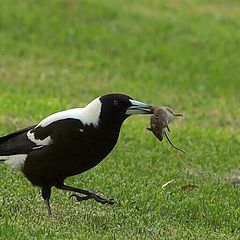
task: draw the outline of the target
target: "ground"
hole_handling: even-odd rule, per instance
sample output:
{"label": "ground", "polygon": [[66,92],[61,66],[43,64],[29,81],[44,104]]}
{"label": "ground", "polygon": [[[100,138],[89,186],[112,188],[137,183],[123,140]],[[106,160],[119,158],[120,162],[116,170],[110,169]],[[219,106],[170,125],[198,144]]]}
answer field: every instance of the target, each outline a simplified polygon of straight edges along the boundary
{"label": "ground", "polygon": [[[119,203],[113,206],[102,206],[93,201],[79,203],[69,197],[68,193],[53,189],[51,201],[54,215],[49,219],[38,188],[33,188],[21,173],[13,171],[4,165],[0,165],[0,239],[183,239],[238,239],[240,232],[239,178],[240,174],[239,154],[240,150],[240,97],[239,93],[240,77],[239,59],[240,25],[240,2],[232,0],[210,1],[173,0],[169,1],[145,0],[78,0],[44,0],[40,1],[26,0],[0,1],[0,134],[3,135],[15,130],[37,123],[46,116],[57,111],[75,107],[81,107],[97,96],[112,92],[126,93],[139,100],[157,105],[171,106],[176,112],[184,112],[185,118],[176,120],[171,126],[171,139],[179,147],[185,150],[187,154],[182,154],[173,149],[166,141],[160,143],[146,130],[150,118],[133,116],[124,123],[118,144],[113,152],[97,167],[79,176],[67,179],[68,184],[96,191],[106,197],[115,198]],[[195,184],[195,188],[182,187],[189,184]]]}

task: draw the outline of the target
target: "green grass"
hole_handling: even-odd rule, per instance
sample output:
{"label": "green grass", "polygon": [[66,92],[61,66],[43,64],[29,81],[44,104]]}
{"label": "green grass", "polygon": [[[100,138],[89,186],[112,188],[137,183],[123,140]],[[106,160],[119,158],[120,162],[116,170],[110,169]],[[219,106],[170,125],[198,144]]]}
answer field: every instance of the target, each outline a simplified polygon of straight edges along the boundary
{"label": "green grass", "polygon": [[[113,197],[120,202],[114,206],[101,206],[94,202],[77,203],[65,192],[54,190],[51,199],[54,217],[48,218],[38,189],[31,186],[21,173],[15,172],[5,166],[0,166],[0,239],[238,239],[240,232],[240,193],[239,185],[234,186],[230,183],[240,176],[239,154],[240,150],[240,93],[239,43],[240,39],[240,2],[235,0],[203,1],[117,0],[113,1],[103,0],[44,0],[40,1],[26,0],[0,1],[0,134],[2,135],[37,122],[49,114],[64,109],[83,106],[96,96],[111,92],[120,92],[128,94],[137,99],[157,105],[169,105],[176,111],[183,111],[186,118],[173,122],[171,137],[176,145],[186,150],[185,155],[179,153],[170,147],[166,141],[160,143],[144,129],[148,126],[148,117],[133,117],[125,122],[116,148],[99,166],[79,176],[69,178],[66,183],[98,192],[107,197]],[[196,184],[197,188],[183,192],[180,187],[187,184]],[[174,178],[174,181],[164,188],[161,186]]]}

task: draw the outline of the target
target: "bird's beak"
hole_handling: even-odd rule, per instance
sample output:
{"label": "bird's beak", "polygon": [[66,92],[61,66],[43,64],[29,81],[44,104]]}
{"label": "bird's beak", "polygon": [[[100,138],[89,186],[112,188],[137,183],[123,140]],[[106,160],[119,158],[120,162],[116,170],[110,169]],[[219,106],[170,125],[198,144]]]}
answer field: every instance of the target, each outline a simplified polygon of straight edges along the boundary
{"label": "bird's beak", "polygon": [[141,114],[151,114],[152,112],[153,106],[150,105],[139,101],[133,100],[129,100],[131,104],[131,106],[127,109],[126,114],[126,115]]}

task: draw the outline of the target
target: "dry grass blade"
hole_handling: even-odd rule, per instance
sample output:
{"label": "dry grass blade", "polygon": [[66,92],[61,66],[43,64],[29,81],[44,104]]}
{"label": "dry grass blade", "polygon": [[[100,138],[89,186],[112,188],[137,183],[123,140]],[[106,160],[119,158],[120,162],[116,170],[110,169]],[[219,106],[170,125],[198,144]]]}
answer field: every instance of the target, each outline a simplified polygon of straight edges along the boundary
{"label": "dry grass blade", "polygon": [[175,179],[173,179],[169,181],[162,185],[162,189],[166,188],[168,185],[175,181]]}

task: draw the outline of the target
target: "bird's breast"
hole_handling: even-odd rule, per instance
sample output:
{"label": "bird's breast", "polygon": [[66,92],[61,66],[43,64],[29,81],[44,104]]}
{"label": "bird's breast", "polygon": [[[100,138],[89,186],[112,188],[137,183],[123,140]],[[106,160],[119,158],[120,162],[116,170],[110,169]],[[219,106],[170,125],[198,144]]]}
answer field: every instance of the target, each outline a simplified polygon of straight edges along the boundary
{"label": "bird's breast", "polygon": [[99,131],[101,132],[93,133],[89,134],[83,138],[83,136],[77,138],[73,138],[70,143],[65,144],[65,146],[57,146],[61,149],[59,158],[61,164],[60,167],[62,167],[64,172],[68,175],[75,175],[83,172],[95,166],[103,160],[112,150],[116,144],[118,138],[119,132],[103,132]]}

